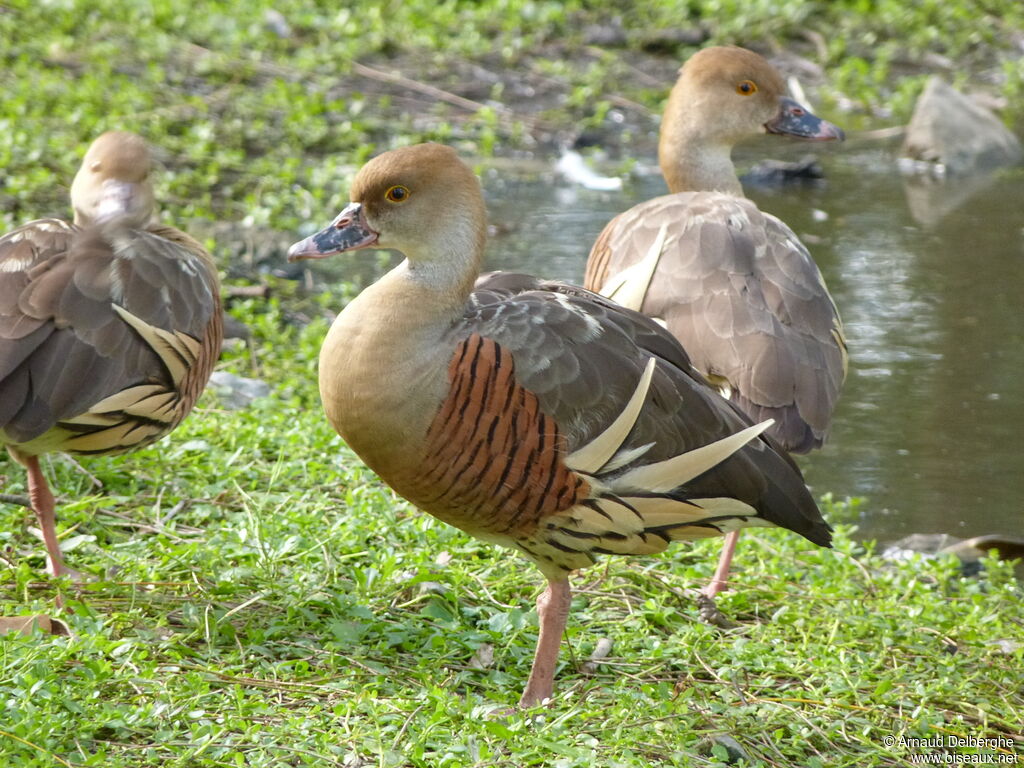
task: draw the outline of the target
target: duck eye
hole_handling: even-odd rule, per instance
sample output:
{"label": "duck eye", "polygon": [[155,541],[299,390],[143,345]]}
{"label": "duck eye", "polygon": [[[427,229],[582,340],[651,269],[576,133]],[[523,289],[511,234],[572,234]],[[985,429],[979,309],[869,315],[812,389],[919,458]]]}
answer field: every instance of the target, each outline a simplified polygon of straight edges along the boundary
{"label": "duck eye", "polygon": [[755,83],[749,80],[744,80],[737,84],[736,89],[737,93],[744,96],[751,95],[757,92],[757,87]]}
{"label": "duck eye", "polygon": [[405,186],[397,185],[389,188],[385,194],[386,199],[394,203],[398,203],[406,201],[410,195],[409,191]]}

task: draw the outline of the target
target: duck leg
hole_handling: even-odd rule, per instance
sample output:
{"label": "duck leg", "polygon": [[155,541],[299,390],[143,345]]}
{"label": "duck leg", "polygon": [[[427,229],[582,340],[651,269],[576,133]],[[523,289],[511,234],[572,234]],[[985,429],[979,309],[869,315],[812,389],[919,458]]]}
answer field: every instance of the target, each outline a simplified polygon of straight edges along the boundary
{"label": "duck leg", "polygon": [[561,641],[565,628],[571,603],[571,590],[568,578],[557,580],[550,580],[546,589],[537,599],[537,609],[539,621],[539,635],[530,676],[520,700],[520,708],[527,708],[538,705],[552,696],[554,675]]}
{"label": "duck leg", "polygon": [[699,613],[703,621],[710,625],[725,629],[735,628],[739,625],[727,618],[718,608],[714,599],[717,594],[725,589],[737,541],[741,532],[738,529],[727,534],[725,543],[715,572],[711,580],[699,593],[696,601]]}
{"label": "duck leg", "polygon": [[65,566],[55,528],[55,501],[39,465],[38,456],[20,456],[27,472],[29,495],[41,528],[48,556],[47,561],[49,573],[57,578],[66,575],[74,577],[74,573]]}
{"label": "duck leg", "polygon": [[713,601],[714,597],[726,588],[732,560],[740,533],[738,529],[727,534],[721,555],[715,572],[710,582],[701,592]]}

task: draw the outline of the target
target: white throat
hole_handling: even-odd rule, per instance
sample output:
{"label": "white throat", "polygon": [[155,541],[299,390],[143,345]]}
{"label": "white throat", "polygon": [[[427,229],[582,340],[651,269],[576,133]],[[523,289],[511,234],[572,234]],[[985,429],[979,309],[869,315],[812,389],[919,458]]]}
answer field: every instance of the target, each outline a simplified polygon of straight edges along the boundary
{"label": "white throat", "polygon": [[400,249],[408,257],[402,265],[409,279],[428,289],[442,293],[463,288],[470,273],[472,281],[479,271],[482,255],[479,251],[481,247],[480,225],[468,214],[449,218],[444,228],[422,234],[416,243]]}

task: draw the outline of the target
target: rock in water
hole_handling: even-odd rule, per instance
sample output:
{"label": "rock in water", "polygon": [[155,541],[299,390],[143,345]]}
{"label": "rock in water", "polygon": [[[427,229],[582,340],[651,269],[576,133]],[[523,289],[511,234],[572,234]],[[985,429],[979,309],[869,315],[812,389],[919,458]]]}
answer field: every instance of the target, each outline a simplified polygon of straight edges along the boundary
{"label": "rock in water", "polygon": [[901,152],[910,162],[902,165],[912,171],[925,167],[933,176],[960,175],[1014,164],[1020,161],[1022,154],[1020,141],[1006,128],[995,114],[962,94],[937,77],[931,77],[916,105]]}

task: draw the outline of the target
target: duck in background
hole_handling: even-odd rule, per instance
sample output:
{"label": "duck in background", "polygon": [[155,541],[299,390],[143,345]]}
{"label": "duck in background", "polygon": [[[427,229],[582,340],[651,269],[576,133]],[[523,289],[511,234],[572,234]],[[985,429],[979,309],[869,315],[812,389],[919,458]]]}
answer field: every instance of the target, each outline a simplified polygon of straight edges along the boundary
{"label": "duck in background", "polygon": [[[695,54],[683,66],[665,108],[659,139],[659,164],[671,194],[646,201],[615,217],[602,231],[590,252],[583,285],[658,320],[682,343],[695,367],[727,398],[755,422],[775,421],[765,434],[788,452],[804,453],[823,445],[847,370],[847,346],[839,313],[815,262],[794,232],[778,218],[763,212],[745,196],[730,155],[734,144],[760,132],[815,141],[843,140],[843,132],[785,95],[785,81],[764,57],[739,47],[710,47]],[[714,577],[703,591],[702,613],[721,623],[712,598],[725,587],[739,532],[730,532]]]}
{"label": "duck in background", "polygon": [[217,270],[208,252],[185,232],[153,222],[154,206],[150,152],[143,138],[128,132],[106,132],[91,144],[71,187],[74,223],[54,218],[32,221],[0,237],[0,442],[27,471],[29,496],[44,536],[50,574],[78,576],[64,564],[55,526],[55,501],[39,463],[39,455],[59,451],[79,455],[114,455],[149,445],[174,429],[191,410],[206,383],[221,349],[222,321]]}

